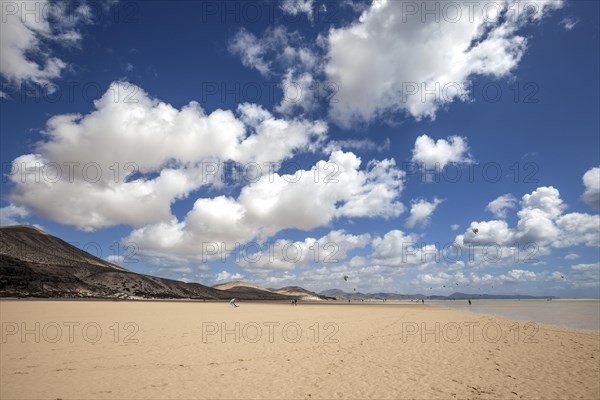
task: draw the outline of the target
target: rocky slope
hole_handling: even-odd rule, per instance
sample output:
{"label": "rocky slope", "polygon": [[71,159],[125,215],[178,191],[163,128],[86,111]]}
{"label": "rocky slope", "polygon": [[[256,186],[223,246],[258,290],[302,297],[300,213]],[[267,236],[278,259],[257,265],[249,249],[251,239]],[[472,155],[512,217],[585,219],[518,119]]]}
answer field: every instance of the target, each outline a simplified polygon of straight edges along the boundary
{"label": "rocky slope", "polygon": [[269,293],[253,288],[221,290],[196,283],[187,283],[133,272],[96,257],[76,247],[33,226],[18,225],[0,228],[0,297],[48,297],[71,298],[153,298],[222,300],[234,297],[244,300],[287,300],[291,297],[275,293]]}

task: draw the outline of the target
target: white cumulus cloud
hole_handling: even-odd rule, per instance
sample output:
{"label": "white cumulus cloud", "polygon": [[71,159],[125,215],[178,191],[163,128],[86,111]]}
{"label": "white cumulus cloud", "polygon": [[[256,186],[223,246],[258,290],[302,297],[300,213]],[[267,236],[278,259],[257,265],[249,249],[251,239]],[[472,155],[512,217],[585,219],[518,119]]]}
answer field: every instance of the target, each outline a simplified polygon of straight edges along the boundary
{"label": "white cumulus cloud", "polygon": [[[324,86],[314,78],[321,73],[322,66],[315,48],[308,45],[297,31],[289,31],[286,27],[280,25],[268,28],[259,37],[242,27],[229,42],[228,48],[231,53],[240,57],[243,65],[257,70],[265,77],[277,77],[280,81],[279,87],[282,92],[282,101],[275,107],[275,111],[286,115],[291,115],[297,112],[303,113],[315,109],[320,103],[320,97],[326,97],[326,93],[315,93],[315,86]],[[309,10],[310,3],[296,0],[283,3],[284,10],[299,12],[307,12],[297,10]],[[313,14],[307,14],[310,18]]]}
{"label": "white cumulus cloud", "polygon": [[281,10],[286,14],[290,15],[295,16],[302,13],[306,14],[307,18],[312,21],[313,19],[313,6],[314,0],[284,0],[280,5]]}
{"label": "white cumulus cloud", "polygon": [[404,208],[398,199],[402,189],[403,173],[395,165],[393,160],[370,161],[365,169],[361,169],[361,160],[351,152],[334,151],[327,161],[321,160],[309,170],[298,170],[295,174],[281,175],[274,173],[244,187],[237,198],[222,196],[214,198],[201,198],[196,201],[193,208],[181,222],[175,219],[157,224],[151,224],[133,231],[127,240],[137,243],[141,251],[151,254],[178,254],[193,258],[201,258],[211,251],[202,251],[202,243],[216,243],[218,250],[210,258],[220,258],[223,251],[233,249],[236,243],[245,243],[253,239],[265,239],[284,229],[297,229],[308,230],[330,224],[335,218],[376,217],[388,218],[399,215]]}
{"label": "white cumulus cloud", "polygon": [[589,170],[585,173],[583,177],[583,181],[585,188],[584,192],[583,197],[584,202],[590,207],[596,209],[600,209],[600,167],[596,167]]}
{"label": "white cumulus cloud", "polygon": [[407,218],[406,225],[407,227],[412,228],[416,226],[425,226],[429,224],[431,216],[436,209],[443,201],[443,200],[434,197],[433,201],[429,202],[424,199],[419,199],[412,202],[409,217]]}
{"label": "white cumulus cloud", "polygon": [[39,0],[34,2],[2,2],[2,19],[0,26],[0,74],[10,82],[15,84],[30,83],[45,85],[60,77],[69,64],[60,58],[54,56],[51,50],[52,45],[70,47],[78,45],[82,37],[77,28],[83,24],[91,23],[94,17],[90,7],[83,2],[76,7],[67,7],[67,2],[52,2],[45,0]]}
{"label": "white cumulus cloud", "polygon": [[8,204],[10,205],[0,208],[0,226],[4,226],[15,225],[21,224],[20,220],[29,216],[29,212],[25,208],[21,206],[17,206],[13,204]]}
{"label": "white cumulus cloud", "polygon": [[[404,112],[418,119],[425,117],[433,118],[439,108],[455,100],[468,100],[469,78],[480,75],[496,78],[508,77],[520,61],[527,47],[527,38],[518,32],[528,21],[537,22],[553,10],[562,6],[562,1],[544,0],[532,2],[527,10],[523,10],[522,2],[515,0],[472,2],[472,9],[462,3],[453,3],[459,10],[448,10],[445,2],[372,1],[371,6],[361,14],[359,19],[349,25],[331,29],[327,37],[328,51],[325,69],[328,80],[339,83],[339,91],[336,95],[337,102],[331,104],[330,117],[345,128],[356,122],[367,122],[392,112]],[[437,18],[423,15],[427,7],[438,7]]]}
{"label": "white cumulus cloud", "polygon": [[[294,269],[298,266],[305,266],[314,263],[326,265],[336,265],[344,261],[352,250],[365,247],[371,242],[371,236],[367,234],[353,235],[347,233],[343,230],[335,230],[318,239],[308,237],[301,241],[280,240],[269,242],[269,246],[262,246],[261,251],[253,254],[246,254],[242,252],[238,265],[245,270],[251,271],[288,270]],[[360,261],[355,259],[353,265],[357,266]]]}
{"label": "white cumulus cloud", "polygon": [[580,20],[575,17],[564,17],[560,22],[560,23],[564,28],[565,30],[569,31],[573,29],[579,22],[579,21]]}
{"label": "white cumulus cloud", "polygon": [[[521,262],[525,261],[529,258],[536,259],[549,253],[551,248],[563,248],[583,245],[590,247],[600,247],[600,216],[574,212],[570,213],[564,213],[566,206],[560,196],[560,192],[555,187],[539,187],[533,192],[523,195],[519,204],[521,209],[517,212],[518,220],[516,227],[512,227],[504,220],[474,221],[464,233],[455,237],[455,242],[462,246],[467,245],[480,246],[496,245],[501,247],[508,260],[514,255],[514,246],[529,246],[529,250],[521,251],[519,258]],[[477,227],[478,233],[472,232]]]}
{"label": "white cumulus cloud", "polygon": [[435,141],[427,135],[421,135],[416,139],[412,154],[412,161],[418,163],[428,169],[432,169],[436,168],[440,169],[451,163],[467,163],[472,161],[469,153],[469,149],[466,138],[458,136],[451,136],[447,139],[439,139]]}
{"label": "white cumulus cloud", "polygon": [[575,287],[582,288],[597,288],[600,284],[600,263],[590,263],[586,264],[577,264],[570,267],[571,272],[568,277]]}
{"label": "white cumulus cloud", "polygon": [[502,219],[506,218],[507,210],[511,209],[516,207],[517,202],[515,197],[511,194],[506,194],[499,197],[492,201],[487,205],[486,209],[494,214],[498,218]]}
{"label": "white cumulus cloud", "polygon": [[215,280],[217,282],[228,281],[232,281],[239,280],[244,278],[244,276],[238,273],[232,274],[230,272],[223,270],[216,275]]}
{"label": "white cumulus cloud", "polygon": [[[233,161],[244,164],[255,163],[261,172],[268,176],[269,163],[278,163],[291,157],[297,152],[315,150],[326,134],[327,126],[319,121],[310,122],[298,119],[277,119],[258,105],[241,104],[236,112],[218,109],[208,115],[197,102],[192,102],[179,109],[151,97],[140,88],[126,82],[115,82],[101,98],[94,103],[96,109],[85,115],[57,115],[48,120],[43,139],[35,145],[35,153],[20,156],[13,161],[17,171],[9,176],[13,185],[9,197],[13,203],[26,206],[39,215],[86,230],[94,230],[124,223],[136,227],[173,220],[170,208],[173,201],[187,197],[192,191],[219,180],[213,168],[222,167],[222,161]],[[136,172],[136,179],[126,179],[126,174]]]}

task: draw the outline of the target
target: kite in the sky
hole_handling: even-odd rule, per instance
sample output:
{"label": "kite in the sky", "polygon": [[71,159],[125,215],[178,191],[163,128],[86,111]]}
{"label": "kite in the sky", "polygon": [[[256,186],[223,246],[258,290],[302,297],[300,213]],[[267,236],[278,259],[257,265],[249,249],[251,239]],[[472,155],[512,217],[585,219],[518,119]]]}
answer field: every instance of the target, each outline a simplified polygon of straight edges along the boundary
{"label": "kite in the sky", "polygon": [[474,234],[477,234],[478,232],[478,228],[473,228],[472,230]]}
{"label": "kite in the sky", "polygon": [[346,282],[348,280],[348,276],[344,275],[346,276],[343,276],[343,278]]}

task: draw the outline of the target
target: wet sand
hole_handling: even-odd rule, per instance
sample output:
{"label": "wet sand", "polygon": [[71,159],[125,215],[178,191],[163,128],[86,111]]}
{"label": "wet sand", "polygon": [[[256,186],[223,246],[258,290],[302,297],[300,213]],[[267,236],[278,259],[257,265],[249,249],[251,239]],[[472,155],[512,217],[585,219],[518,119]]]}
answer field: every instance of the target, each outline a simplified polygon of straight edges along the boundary
{"label": "wet sand", "polygon": [[4,301],[0,302],[2,337],[0,356],[0,399],[253,399],[298,399],[341,398],[345,399],[464,398],[508,399],[531,398],[600,399],[600,332],[567,328],[507,320],[500,317],[410,303],[352,303],[302,304],[294,307],[287,303],[240,303],[238,308],[229,307],[227,303],[190,302],[26,301]]}

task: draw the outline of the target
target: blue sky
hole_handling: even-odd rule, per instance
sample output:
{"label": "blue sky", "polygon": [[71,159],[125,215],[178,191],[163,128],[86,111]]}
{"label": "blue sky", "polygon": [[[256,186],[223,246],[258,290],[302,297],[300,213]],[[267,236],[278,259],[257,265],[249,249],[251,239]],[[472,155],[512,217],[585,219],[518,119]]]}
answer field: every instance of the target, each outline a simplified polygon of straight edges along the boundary
{"label": "blue sky", "polygon": [[[431,2],[428,10],[419,2],[330,2],[297,0],[278,2],[31,2],[26,10],[20,2],[2,2],[0,83],[2,184],[1,189],[2,224],[31,223],[96,254],[136,271],[208,284],[240,278],[273,288],[295,284],[317,291],[336,287],[347,290],[448,294],[457,291],[476,293],[525,293],[571,297],[599,297],[600,174],[599,79],[599,3],[582,1],[485,1],[474,4]],[[210,173],[213,167],[235,166],[249,172],[237,180]]]}

